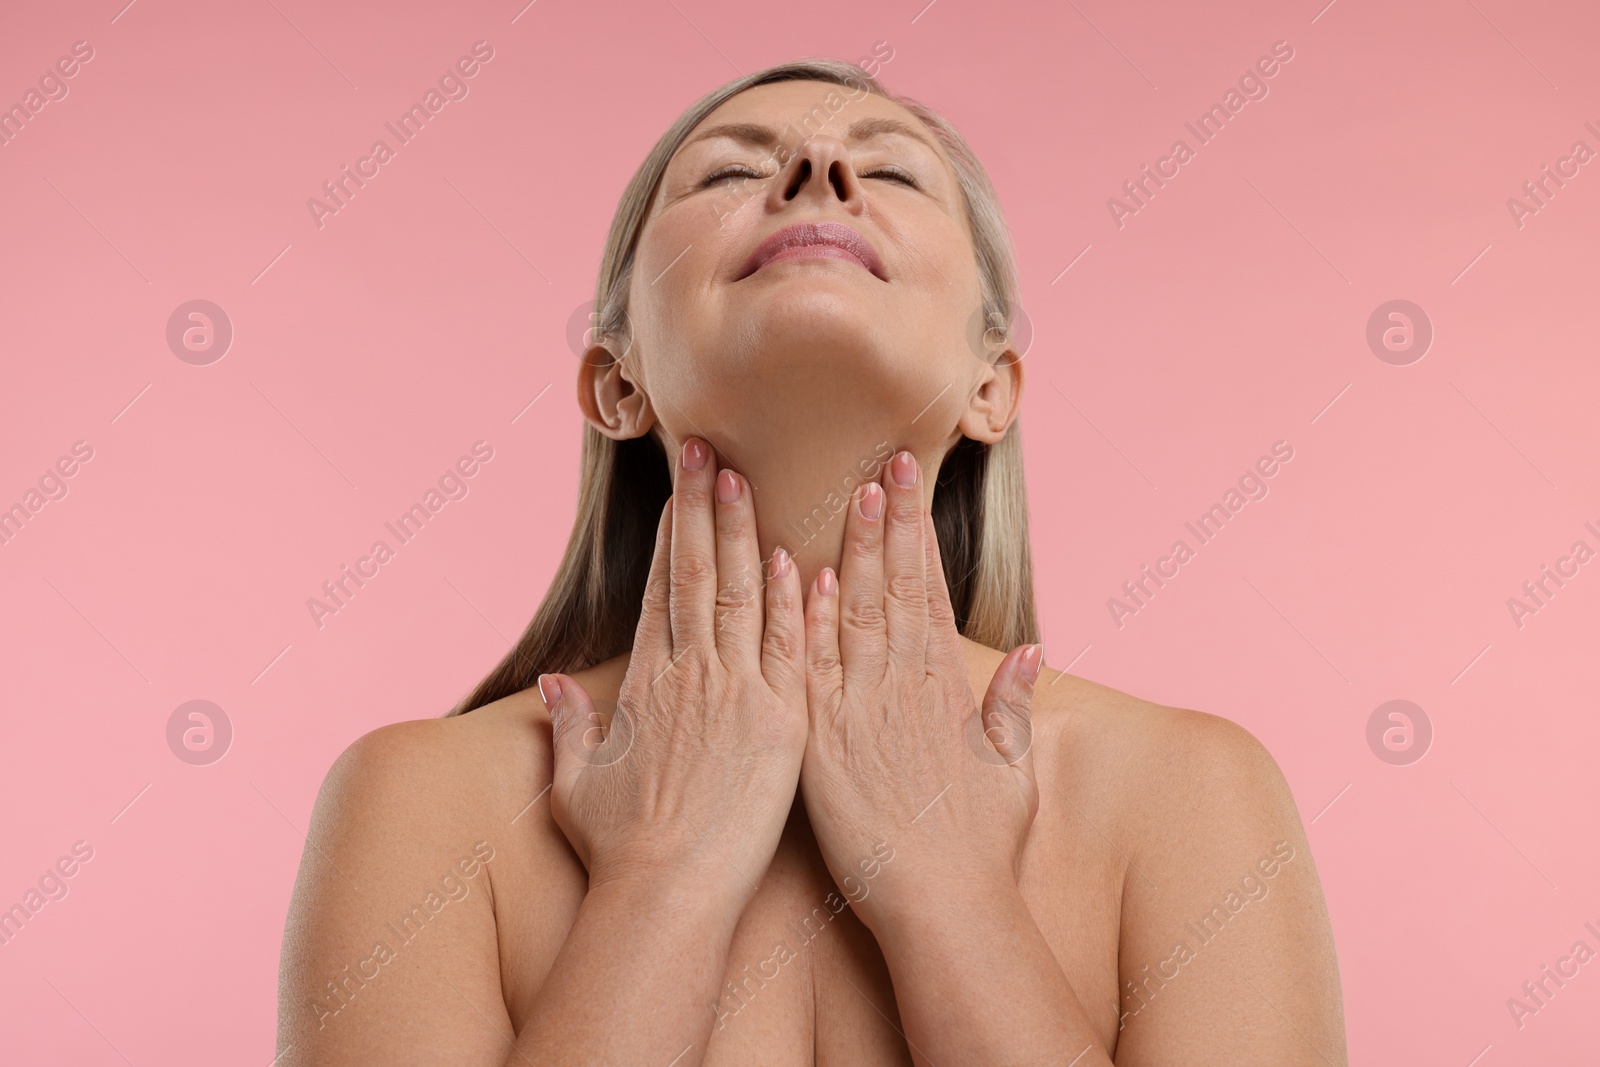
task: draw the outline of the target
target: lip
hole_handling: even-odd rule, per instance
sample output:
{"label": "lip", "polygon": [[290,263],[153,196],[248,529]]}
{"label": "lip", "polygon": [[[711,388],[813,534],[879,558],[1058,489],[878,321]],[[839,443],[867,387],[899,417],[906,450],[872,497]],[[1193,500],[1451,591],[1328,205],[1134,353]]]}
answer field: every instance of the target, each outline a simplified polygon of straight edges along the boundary
{"label": "lip", "polygon": [[751,254],[735,281],[748,277],[776,257],[792,258],[803,251],[818,255],[853,259],[880,280],[887,280],[881,260],[870,243],[852,227],[837,222],[810,222],[791,225],[777,231],[765,239]]}

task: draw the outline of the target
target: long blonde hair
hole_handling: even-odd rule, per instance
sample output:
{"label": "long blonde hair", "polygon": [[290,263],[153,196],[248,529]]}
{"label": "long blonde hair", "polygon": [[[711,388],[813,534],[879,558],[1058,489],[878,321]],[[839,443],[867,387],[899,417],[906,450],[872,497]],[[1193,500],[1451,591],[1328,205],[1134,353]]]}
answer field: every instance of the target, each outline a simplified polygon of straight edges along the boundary
{"label": "long blonde hair", "polygon": [[[544,600],[517,643],[448,715],[460,715],[530,687],[540,672],[576,672],[630,650],[636,631],[659,517],[672,488],[669,460],[653,435],[616,441],[584,425],[578,511],[562,561]],[[948,122],[916,101],[891,94],[859,67],[832,59],[807,59],[771,67],[734,80],[699,99],[665,132],[637,170],[621,197],[610,230],[596,288],[596,336],[619,337],[626,333],[628,295],[636,245],[663,172],[686,136],[723,102],[751,87],[794,79],[830,83],[893,100],[918,117],[946,149],[962,192],[977,259],[983,305],[979,329],[1001,328],[1009,335],[1018,284],[1010,239],[993,187],[965,140]],[[1000,442],[990,445],[963,437],[941,463],[931,507],[959,632],[973,641],[1004,651],[1039,639],[1033,592],[1019,423],[1016,419]]]}

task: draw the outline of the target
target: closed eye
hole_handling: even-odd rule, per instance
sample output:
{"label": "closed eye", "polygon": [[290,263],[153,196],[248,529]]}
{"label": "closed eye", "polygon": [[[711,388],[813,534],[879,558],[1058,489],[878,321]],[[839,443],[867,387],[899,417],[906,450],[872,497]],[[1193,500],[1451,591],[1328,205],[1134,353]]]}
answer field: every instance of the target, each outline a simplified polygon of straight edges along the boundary
{"label": "closed eye", "polygon": [[[744,164],[731,164],[712,173],[700,182],[699,188],[706,188],[732,177],[759,178],[763,176]],[[860,173],[861,178],[879,177],[898,182],[912,188],[919,188],[918,184],[912,176],[898,167],[887,165]]]}

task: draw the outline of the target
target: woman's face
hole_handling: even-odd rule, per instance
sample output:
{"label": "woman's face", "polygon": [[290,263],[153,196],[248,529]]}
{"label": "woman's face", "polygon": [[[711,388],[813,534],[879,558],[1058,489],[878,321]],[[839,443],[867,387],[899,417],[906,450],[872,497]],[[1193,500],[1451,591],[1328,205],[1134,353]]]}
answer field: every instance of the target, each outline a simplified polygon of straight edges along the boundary
{"label": "woman's face", "polygon": [[[891,101],[827,82],[794,81],[756,87],[727,100],[689,135],[667,167],[641,234],[630,292],[631,345],[625,375],[648,396],[655,431],[670,451],[689,434],[705,435],[725,456],[797,433],[802,437],[866,426],[905,435],[893,444],[938,457],[955,439],[974,392],[995,374],[975,340],[981,299],[973,244],[957,179],[935,139],[914,115]],[[827,254],[795,251],[766,260],[757,256],[765,241],[792,227],[817,224],[866,246]],[[813,248],[820,238],[803,230],[789,243]]]}

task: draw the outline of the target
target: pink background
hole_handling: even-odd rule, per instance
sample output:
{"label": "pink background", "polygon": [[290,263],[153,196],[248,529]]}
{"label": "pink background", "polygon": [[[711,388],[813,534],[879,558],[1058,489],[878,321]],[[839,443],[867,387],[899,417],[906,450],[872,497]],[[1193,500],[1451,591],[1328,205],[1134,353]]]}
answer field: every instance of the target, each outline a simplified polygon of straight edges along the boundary
{"label": "pink background", "polygon": [[[1505,1002],[1600,922],[1595,706],[1600,562],[1590,562],[1519,628],[1506,601],[1600,523],[1595,295],[1600,162],[1591,162],[1520,228],[1506,201],[1580,140],[1600,151],[1600,15],[1592,3],[1546,2],[1119,4],[823,3],[769,7],[728,2],[357,4],[108,0],[12,6],[0,37],[0,104],[20,98],[79,39],[95,55],[0,153],[6,234],[0,248],[0,506],[10,506],[80,439],[95,455],[0,553],[5,724],[0,908],[11,905],[80,839],[95,855],[0,953],[6,1062],[269,1064],[281,931],[316,787],[340,750],[379,724],[441,714],[498,659],[543,596],[574,511],[579,432],[567,322],[591,294],[606,227],[622,187],[656,137],[694,98],[742,72],[805,55],[886,55],[885,83],[946,113],[987,163],[1016,236],[1024,305],[1036,331],[1023,416],[1039,594],[1049,663],[1152,700],[1227,715],[1256,733],[1281,762],[1305,819],[1337,934],[1352,1063],[1564,1063],[1600,1044],[1600,963],[1591,963],[1519,1030]],[[319,230],[305,204],[480,39],[495,49],[469,88]],[[425,530],[319,630],[305,604],[481,438],[495,455]],[[1226,529],[1120,629],[1105,604],[1280,439],[1295,455]],[[1119,229],[1106,202],[1134,177],[1280,39],[1295,50],[1256,100]],[[198,297],[222,306],[236,333],[225,358],[204,367],[178,360],[164,338],[174,308]],[[168,749],[167,719],[192,698],[219,704],[235,731],[225,759],[194,767]],[[1366,344],[1367,317],[1393,298],[1420,304],[1436,333],[1423,359],[1391,366]],[[1391,698],[1419,704],[1435,732],[1424,759],[1392,766],[1368,748],[1368,716]]]}

